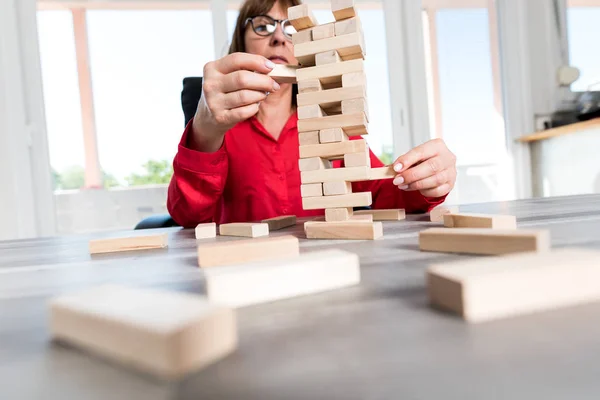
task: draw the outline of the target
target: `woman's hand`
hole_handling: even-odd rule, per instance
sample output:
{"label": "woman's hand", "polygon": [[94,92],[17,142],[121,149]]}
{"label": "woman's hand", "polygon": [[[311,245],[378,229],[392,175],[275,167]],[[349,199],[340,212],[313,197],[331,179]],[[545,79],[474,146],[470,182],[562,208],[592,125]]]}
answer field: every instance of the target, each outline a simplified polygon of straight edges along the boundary
{"label": "woman's hand", "polygon": [[455,184],[457,175],[456,164],[456,157],[448,148],[442,139],[434,139],[416,147],[404,155],[398,158],[394,163],[394,169],[398,174],[393,182],[396,185],[402,190],[412,191],[417,190],[427,197],[440,197],[448,194],[453,188]]}
{"label": "woman's hand", "polygon": [[260,102],[264,100],[269,93],[280,89],[280,85],[267,75],[273,69],[274,65],[271,61],[262,56],[244,53],[235,53],[226,56],[216,61],[207,63],[204,68],[202,95],[193,122],[193,134],[189,144],[191,148],[206,152],[213,152],[218,150],[222,145],[225,132],[230,129],[236,124],[253,116],[258,112]]}

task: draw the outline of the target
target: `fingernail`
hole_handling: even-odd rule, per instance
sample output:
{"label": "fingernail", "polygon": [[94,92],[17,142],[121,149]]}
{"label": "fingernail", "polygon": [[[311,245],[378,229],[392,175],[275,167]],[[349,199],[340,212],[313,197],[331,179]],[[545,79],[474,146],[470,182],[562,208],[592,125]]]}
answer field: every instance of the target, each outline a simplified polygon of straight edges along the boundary
{"label": "fingernail", "polygon": [[404,184],[404,178],[400,176],[401,177],[397,177],[393,180],[393,184],[397,186],[402,184],[403,182]]}
{"label": "fingernail", "polygon": [[401,163],[399,163],[394,166],[394,170],[397,172],[400,172],[402,170],[403,166]]}
{"label": "fingernail", "polygon": [[405,190],[408,189],[409,186],[407,185],[402,185],[404,186],[399,186],[400,191],[401,190]]}
{"label": "fingernail", "polygon": [[274,64],[271,60],[267,60],[265,64],[267,68],[272,69],[275,67],[275,62]]}
{"label": "fingernail", "polygon": [[268,96],[270,95],[270,92],[265,92],[265,95]]}
{"label": "fingernail", "polygon": [[274,80],[273,87],[275,91],[276,91],[280,89],[280,85],[276,82]]}

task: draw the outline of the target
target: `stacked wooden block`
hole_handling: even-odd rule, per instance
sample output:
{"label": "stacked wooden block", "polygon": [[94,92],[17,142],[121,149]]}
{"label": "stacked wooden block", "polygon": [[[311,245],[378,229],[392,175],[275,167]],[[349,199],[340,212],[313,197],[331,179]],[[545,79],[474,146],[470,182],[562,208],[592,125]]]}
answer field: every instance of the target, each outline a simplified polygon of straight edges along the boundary
{"label": "stacked wooden block", "polygon": [[[376,239],[383,235],[381,222],[373,222],[373,215],[365,214],[358,216],[353,213],[354,207],[366,207],[372,204],[371,192],[353,193],[351,183],[375,179],[394,178],[394,173],[390,167],[372,169],[367,143],[364,139],[350,140],[350,137],[368,134],[369,117],[364,66],[365,48],[361,24],[352,0],[332,0],[332,10],[337,22],[319,25],[307,5],[291,7],[288,11],[288,18],[298,32],[293,35],[294,53],[302,67],[297,70],[298,96],[299,166],[301,173],[301,192],[304,210],[325,209],[325,221],[312,221],[305,224],[307,238]],[[344,160],[343,168],[332,168],[333,160]],[[403,219],[403,212],[396,210],[396,219]]]}

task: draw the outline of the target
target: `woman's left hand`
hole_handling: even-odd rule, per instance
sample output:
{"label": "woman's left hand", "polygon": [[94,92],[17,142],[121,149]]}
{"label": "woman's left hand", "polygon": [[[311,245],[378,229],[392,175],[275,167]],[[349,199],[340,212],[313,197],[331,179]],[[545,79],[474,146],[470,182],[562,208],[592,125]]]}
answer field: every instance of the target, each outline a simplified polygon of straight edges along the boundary
{"label": "woman's left hand", "polygon": [[427,197],[440,197],[448,194],[453,188],[455,184],[457,175],[456,164],[456,157],[448,148],[442,139],[434,139],[416,147],[397,159],[393,165],[394,169],[398,174],[392,182],[402,190],[411,191],[417,190]]}

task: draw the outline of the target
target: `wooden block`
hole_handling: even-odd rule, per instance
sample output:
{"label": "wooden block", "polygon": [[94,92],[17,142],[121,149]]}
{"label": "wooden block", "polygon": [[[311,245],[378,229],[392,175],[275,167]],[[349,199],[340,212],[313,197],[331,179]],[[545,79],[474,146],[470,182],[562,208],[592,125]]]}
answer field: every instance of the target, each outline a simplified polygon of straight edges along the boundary
{"label": "wooden block", "polygon": [[300,67],[293,65],[274,64],[276,65],[268,75],[274,80],[279,83],[285,83],[292,84],[297,82],[296,75],[297,69]]}
{"label": "wooden block", "polygon": [[363,138],[359,140],[352,140],[343,142],[301,146],[299,148],[299,157],[302,158],[321,157],[326,159],[343,158],[344,154],[368,151],[368,147],[366,142]]}
{"label": "wooden block", "polygon": [[501,230],[481,228],[466,228],[460,229],[438,228],[432,228],[420,232],[419,239],[419,246],[422,251],[475,254],[495,255],[522,252],[543,252],[550,250],[550,236],[548,231],[544,230]]}
{"label": "wooden block", "polygon": [[368,132],[368,122],[364,113],[355,113],[357,114],[343,115],[335,115],[317,118],[306,119],[298,121],[298,128],[299,132],[321,130],[333,128],[341,128],[350,136],[366,135]]}
{"label": "wooden block", "polygon": [[288,227],[295,226],[297,219],[295,215],[288,215],[286,216],[280,216],[263,220],[260,222],[268,224],[269,228],[269,231],[274,231],[283,229]]}
{"label": "wooden block", "polygon": [[[348,168],[353,167],[371,167],[370,157],[369,151],[364,152],[344,154],[344,166]],[[370,170],[369,172],[369,178],[370,176]]]}
{"label": "wooden block", "polygon": [[229,223],[227,224],[221,224],[219,227],[219,234],[222,236],[227,236],[248,237],[252,238],[264,236],[269,236],[269,229],[267,224],[251,223]]}
{"label": "wooden block", "polygon": [[301,120],[315,118],[321,118],[326,116],[321,107],[317,104],[314,105],[300,106],[297,107],[298,119]]}
{"label": "wooden block", "polygon": [[[323,90],[321,83],[319,79],[309,79],[307,80],[299,81],[298,84],[298,90],[299,94],[302,94],[314,92],[318,92]],[[308,104],[304,104],[302,105],[306,105]]]}
{"label": "wooden block", "polygon": [[381,222],[358,221],[338,222],[330,222],[310,221],[305,223],[305,232],[308,239],[337,239],[360,240],[375,240],[383,237],[383,227]]}
{"label": "wooden block", "polygon": [[307,29],[299,31],[296,33],[292,34],[292,41],[293,45],[297,45],[297,44],[309,42],[313,40],[312,36],[312,32],[314,28],[312,29]]}
{"label": "wooden block", "polygon": [[156,249],[168,247],[168,234],[158,234],[156,235],[134,236],[129,237],[113,238],[91,240],[89,243],[89,248],[90,254],[95,254],[119,252],[130,251]]}
{"label": "wooden block", "polygon": [[319,79],[322,84],[329,84],[342,81],[342,76],[345,74],[357,72],[364,72],[364,62],[361,58],[356,60],[346,61],[336,64],[331,64],[306,68],[301,68],[297,70],[297,80],[300,81],[311,79]]}
{"label": "wooden block", "polygon": [[515,216],[507,215],[495,215],[473,214],[468,214],[465,213],[461,214],[445,214],[443,217],[444,225],[449,228],[479,228],[502,229],[517,229],[517,222]]}
{"label": "wooden block", "polygon": [[329,208],[325,210],[325,221],[330,222],[342,222],[350,220],[353,215],[353,208]]}
{"label": "wooden block", "polygon": [[315,63],[317,66],[335,63],[338,63],[342,61],[340,56],[337,50],[332,50],[320,53],[319,53],[315,55]]}
{"label": "wooden block", "polygon": [[349,140],[348,136],[344,132],[341,128],[332,128],[326,129],[320,131],[319,135],[319,139],[320,143],[331,143],[344,142]]}
{"label": "wooden block", "polygon": [[346,115],[347,114],[353,114],[363,112],[366,117],[368,123],[369,119],[369,114],[368,103],[366,98],[356,98],[358,99],[343,100],[341,104],[342,106],[342,114]]}
{"label": "wooden block", "polygon": [[300,56],[296,57],[297,60],[302,69],[303,68],[312,67],[316,66],[316,57],[313,55],[310,55],[306,56]]}
{"label": "wooden block", "polygon": [[460,314],[465,320],[475,323],[595,302],[600,301],[600,252],[581,249],[562,249],[540,254],[520,254],[490,258],[480,258],[435,265],[428,268],[427,277],[429,297],[432,305]]}
{"label": "wooden block", "polygon": [[317,104],[324,108],[327,108],[333,106],[346,100],[362,98],[366,98],[366,93],[364,87],[360,86],[354,86],[352,87],[342,88],[300,93],[297,97],[298,106],[304,106]]}
{"label": "wooden block", "polygon": [[336,196],[309,197],[302,199],[303,209],[306,210],[353,207],[364,207],[372,205],[372,199],[371,192],[365,192],[363,193],[354,193],[346,195]]}
{"label": "wooden block", "polygon": [[331,8],[334,15],[336,21],[339,21],[354,17],[358,14],[354,6],[354,0],[331,0]]}
{"label": "wooden block", "polygon": [[339,21],[334,23],[334,30],[336,36],[340,36],[353,33],[362,33],[362,25],[358,16],[356,17]]}
{"label": "wooden block", "polygon": [[323,183],[323,194],[326,196],[339,195],[343,195],[352,193],[352,187],[351,182],[341,181],[333,181],[331,182],[327,182]]}
{"label": "wooden block", "polygon": [[214,267],[249,262],[266,260],[279,258],[287,256],[297,256],[299,253],[299,243],[297,238],[293,236],[270,237],[232,241],[225,241],[203,244],[198,247],[198,263],[200,268]]}
{"label": "wooden block", "polygon": [[361,214],[363,215],[352,215],[354,216],[350,217],[350,221],[358,221],[365,222],[363,221],[373,222],[374,220],[373,216],[371,215]]}
{"label": "wooden block", "polygon": [[321,292],[358,284],[360,280],[359,258],[356,254],[340,250],[326,250],[303,254],[298,257],[273,260],[268,262],[254,263],[216,268],[205,271],[207,285],[207,295],[211,302],[237,308],[246,306]]}
{"label": "wooden block", "polygon": [[369,174],[369,167],[354,167],[352,168],[336,168],[320,170],[305,171],[301,172],[301,180],[302,184],[306,184],[322,182],[334,182],[341,181],[356,182],[368,180]]}
{"label": "wooden block", "polygon": [[317,183],[313,184],[302,184],[301,187],[301,197],[318,197],[323,196],[323,184],[321,183]]}
{"label": "wooden block", "polygon": [[397,175],[392,166],[386,166],[384,167],[376,168],[372,168],[370,172],[370,180],[392,179],[396,177]]}
{"label": "wooden block", "polygon": [[362,86],[365,96],[360,97],[366,97],[366,82],[367,84],[366,74],[363,72],[353,72],[351,73],[347,73],[342,76],[342,87],[347,88],[359,86]]}
{"label": "wooden block", "polygon": [[455,206],[452,207],[442,206],[441,205],[436,207],[430,211],[430,221],[433,222],[443,222],[444,218],[444,215],[453,213],[457,213],[459,212],[459,208]]}
{"label": "wooden block", "polygon": [[331,167],[331,163],[329,160],[325,160],[319,157],[315,157],[311,158],[299,159],[299,169],[301,172],[308,171],[312,171],[330,169]]}
{"label": "wooden block", "polygon": [[102,357],[139,371],[157,376],[164,379],[177,379],[217,361],[237,348],[237,331],[235,314],[231,309],[211,304],[205,298],[194,295],[157,290],[137,289],[114,285],[107,285],[57,297],[50,302],[50,331],[54,340],[63,341]]}
{"label": "wooden block", "polygon": [[329,23],[327,24],[319,25],[312,29],[313,33],[312,38],[313,41],[325,39],[335,36],[335,24],[333,23]]}
{"label": "wooden block", "polygon": [[292,25],[297,31],[301,31],[306,29],[315,27],[318,23],[312,12],[309,9],[308,4],[303,4],[288,8],[288,19]]}
{"label": "wooden block", "polygon": [[376,209],[374,210],[363,210],[355,211],[354,214],[356,216],[368,215],[372,216],[374,221],[397,221],[406,219],[405,209]]}
{"label": "wooden block", "polygon": [[214,223],[205,223],[197,225],[195,229],[195,238],[198,239],[212,238],[216,237],[216,233],[217,231],[216,227],[216,223],[212,222]]}
{"label": "wooden block", "polygon": [[318,130],[316,131],[300,132],[298,135],[299,141],[299,145],[302,146],[318,145],[320,143],[319,140],[319,132]]}
{"label": "wooden block", "polygon": [[294,46],[294,54],[296,58],[307,57],[313,57],[317,54],[336,49],[343,61],[348,56],[360,54],[360,55],[364,54],[363,39],[360,33],[353,33],[347,35],[337,36],[317,41],[313,41],[299,44]]}

